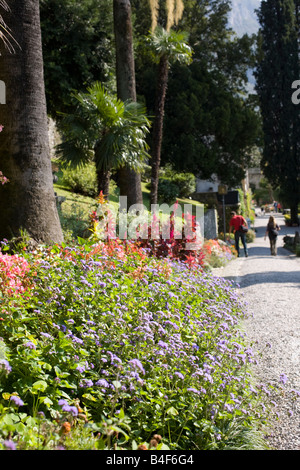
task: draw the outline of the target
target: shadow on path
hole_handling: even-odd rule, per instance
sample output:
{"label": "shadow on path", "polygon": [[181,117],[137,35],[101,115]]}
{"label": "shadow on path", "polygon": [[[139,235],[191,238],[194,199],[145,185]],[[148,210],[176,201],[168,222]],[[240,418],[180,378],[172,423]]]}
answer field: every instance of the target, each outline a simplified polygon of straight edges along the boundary
{"label": "shadow on path", "polygon": [[[271,256],[269,242],[267,241],[265,246],[251,246],[251,244],[248,245],[248,249],[249,257],[251,257],[251,259],[256,258],[254,257],[261,259],[262,257],[270,259],[271,257],[273,260],[273,256]],[[277,245],[277,251],[278,257],[283,256],[287,257],[288,256],[293,256],[293,253],[291,252],[279,245]]]}
{"label": "shadow on path", "polygon": [[293,288],[300,289],[300,271],[299,270],[295,271],[287,272],[277,271],[257,272],[243,275],[239,277],[239,285],[242,287],[247,287],[251,285],[266,284],[275,284],[277,285],[284,284],[286,288]]}
{"label": "shadow on path", "polygon": [[300,289],[300,271],[299,270],[295,271],[287,272],[278,271],[256,272],[239,276],[224,276],[223,278],[230,281],[234,281],[236,283],[242,288],[247,287],[252,285],[269,284],[275,284],[279,289],[281,284],[287,288]]}

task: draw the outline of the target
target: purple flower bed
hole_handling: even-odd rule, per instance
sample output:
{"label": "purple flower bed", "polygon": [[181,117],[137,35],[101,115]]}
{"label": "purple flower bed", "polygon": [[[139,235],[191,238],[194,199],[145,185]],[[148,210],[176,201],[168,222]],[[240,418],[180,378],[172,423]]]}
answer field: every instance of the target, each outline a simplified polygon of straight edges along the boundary
{"label": "purple flower bed", "polygon": [[[240,324],[245,316],[244,306],[234,286],[228,281],[188,268],[183,262],[152,259],[144,251],[131,247],[131,252],[98,249],[88,244],[77,249],[65,247],[26,255],[30,268],[31,287],[22,298],[0,297],[1,309],[0,336],[6,349],[5,360],[2,364],[2,413],[9,414],[12,406],[22,406],[22,415],[9,433],[6,422],[0,421],[0,434],[5,442],[13,435],[19,448],[36,448],[25,437],[41,418],[51,437],[43,447],[48,448],[59,444],[78,429],[82,419],[85,431],[93,435],[92,448],[109,448],[114,445],[131,448],[140,443],[148,442],[154,434],[161,435],[163,443],[171,449],[222,449],[243,446],[246,432],[262,428],[266,418],[264,387],[253,387],[250,368],[255,358],[240,328]],[[73,426],[58,429],[52,423],[61,423],[62,417]],[[108,426],[119,423],[111,434],[103,432],[103,421]],[[98,430],[101,437],[93,438]]]}

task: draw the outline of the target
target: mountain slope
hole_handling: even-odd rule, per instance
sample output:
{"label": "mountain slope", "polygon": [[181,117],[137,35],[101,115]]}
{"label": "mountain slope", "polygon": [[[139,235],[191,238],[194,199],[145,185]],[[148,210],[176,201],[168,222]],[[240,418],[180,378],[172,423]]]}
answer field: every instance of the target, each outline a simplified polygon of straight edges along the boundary
{"label": "mountain slope", "polygon": [[259,26],[255,9],[259,8],[261,0],[232,0],[232,10],[229,16],[229,26],[236,32],[239,37],[246,33],[251,34],[256,33]]}

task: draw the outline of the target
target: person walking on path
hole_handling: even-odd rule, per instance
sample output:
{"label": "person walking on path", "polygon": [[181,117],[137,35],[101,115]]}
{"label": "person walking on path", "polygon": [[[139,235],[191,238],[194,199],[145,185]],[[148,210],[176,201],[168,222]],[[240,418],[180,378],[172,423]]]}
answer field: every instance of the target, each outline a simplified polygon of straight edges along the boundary
{"label": "person walking on path", "polygon": [[246,238],[246,233],[248,230],[248,226],[247,222],[243,216],[235,214],[237,213],[233,211],[231,213],[231,217],[229,225],[229,235],[228,240],[230,237],[231,231],[234,230],[235,243],[235,247],[239,258],[240,254],[239,245],[239,240],[241,239],[244,248],[245,256],[246,257],[248,257],[248,252]]}
{"label": "person walking on path", "polygon": [[269,221],[267,225],[266,231],[264,239],[266,240],[267,235],[268,235],[270,242],[270,247],[272,257],[277,255],[277,240],[278,232],[280,228],[276,222],[275,218],[272,216],[270,216]]}

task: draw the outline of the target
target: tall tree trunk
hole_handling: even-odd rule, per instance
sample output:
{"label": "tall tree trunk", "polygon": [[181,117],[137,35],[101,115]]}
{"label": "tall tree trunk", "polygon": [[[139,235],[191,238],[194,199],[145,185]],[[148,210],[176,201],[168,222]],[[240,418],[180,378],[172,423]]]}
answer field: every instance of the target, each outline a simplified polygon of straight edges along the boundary
{"label": "tall tree trunk", "polygon": [[108,201],[109,195],[109,191],[110,179],[111,173],[109,169],[103,169],[102,167],[98,167],[99,160],[100,162],[101,160],[101,155],[102,154],[98,155],[98,151],[100,150],[99,146],[99,142],[96,142],[94,149],[95,153],[96,179],[97,177],[97,190],[99,195],[102,190],[102,192],[104,196]]}
{"label": "tall tree trunk", "polygon": [[151,204],[157,204],[158,194],[158,188],[159,172],[161,156],[161,150],[163,131],[164,111],[168,79],[168,61],[167,56],[162,56],[159,63],[158,70],[158,77],[156,90],[155,117],[153,124],[153,142],[151,164],[151,196],[150,198]]}
{"label": "tall tree trunk", "polygon": [[11,13],[5,18],[21,48],[16,50],[16,54],[11,54],[0,44],[1,55],[0,62],[1,79],[6,83],[6,105],[1,105],[1,124],[5,125],[0,137],[0,168],[9,179],[9,183],[0,188],[0,239],[19,235],[21,229],[25,229],[32,238],[41,243],[61,242],[63,237],[57,210],[54,193],[49,146],[47,119],[43,71],[43,63],[38,0],[14,0]]}
{"label": "tall tree trunk", "polygon": [[300,221],[298,215],[298,201],[294,202],[293,201],[290,205],[291,222],[294,226],[295,225],[299,226]]}
{"label": "tall tree trunk", "polygon": [[[135,66],[134,62],[132,33],[131,10],[130,0],[113,0],[114,24],[114,29],[116,48],[116,62],[117,90],[118,98],[124,101],[130,100],[135,102],[136,100]],[[137,203],[142,204],[143,202],[141,186],[141,175],[130,169],[125,167],[118,171],[118,176],[120,192],[120,196],[127,196],[127,202],[128,208],[132,205]]]}
{"label": "tall tree trunk", "polygon": [[104,196],[106,200],[107,198],[108,200],[109,192],[110,176],[110,172],[96,169],[97,182],[98,190],[98,194],[100,194],[101,190]]}

